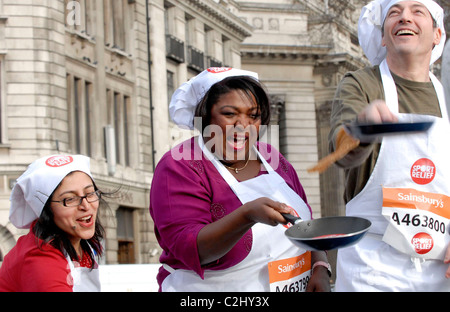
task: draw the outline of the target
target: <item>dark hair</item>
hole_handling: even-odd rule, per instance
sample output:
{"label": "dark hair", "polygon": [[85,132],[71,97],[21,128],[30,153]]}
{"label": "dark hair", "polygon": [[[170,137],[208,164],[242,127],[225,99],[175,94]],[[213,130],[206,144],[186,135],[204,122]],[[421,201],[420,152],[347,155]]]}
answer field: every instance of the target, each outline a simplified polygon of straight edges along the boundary
{"label": "dark hair", "polygon": [[[39,248],[45,243],[49,244],[66,255],[67,254],[72,260],[79,261],[80,260],[73,246],[66,233],[55,224],[54,219],[54,215],[50,206],[50,203],[53,196],[53,192],[44,206],[40,216],[37,220],[32,229],[35,236],[43,242],[38,243]],[[101,197],[103,193],[100,190],[99,208],[97,211],[97,217],[95,223],[95,232],[92,238],[86,240],[82,239],[80,243],[83,252],[89,255],[91,262],[91,269],[94,269],[96,264],[95,257],[96,255],[99,259],[103,253],[103,249],[101,242],[105,235],[105,231],[99,219],[99,212],[101,207],[108,206],[105,200]],[[99,190],[94,183],[95,191]],[[60,186],[58,185],[55,190]]]}
{"label": "dark hair", "polygon": [[252,95],[256,101],[259,113],[261,114],[261,125],[268,125],[270,121],[270,101],[266,91],[260,82],[249,76],[231,76],[233,77],[228,77],[212,85],[211,87],[197,106],[195,113],[195,117],[202,117],[202,129],[197,129],[203,133],[204,128],[210,124],[211,118],[211,109],[219,100],[221,96],[230,92],[233,90],[242,90],[253,102]]}

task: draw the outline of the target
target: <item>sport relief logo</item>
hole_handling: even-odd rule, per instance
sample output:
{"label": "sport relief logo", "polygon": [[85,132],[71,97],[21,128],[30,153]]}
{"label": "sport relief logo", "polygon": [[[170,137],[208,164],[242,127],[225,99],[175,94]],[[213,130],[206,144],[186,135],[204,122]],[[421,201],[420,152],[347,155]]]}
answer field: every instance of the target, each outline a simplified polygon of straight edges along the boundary
{"label": "sport relief logo", "polygon": [[433,162],[429,159],[425,158],[421,158],[414,163],[411,168],[411,177],[414,182],[420,185],[424,185],[429,183],[432,182],[435,176],[436,172],[436,168]]}
{"label": "sport relief logo", "polygon": [[46,165],[52,167],[60,167],[69,164],[73,162],[73,158],[70,156],[52,156],[46,160]]}
{"label": "sport relief logo", "polygon": [[429,234],[423,232],[419,233],[418,233],[412,238],[411,243],[413,245],[415,252],[422,255],[427,253],[430,252],[434,245],[433,240],[433,239]]}
{"label": "sport relief logo", "polygon": [[216,74],[228,71],[232,69],[231,67],[211,67],[206,70],[211,73]]}

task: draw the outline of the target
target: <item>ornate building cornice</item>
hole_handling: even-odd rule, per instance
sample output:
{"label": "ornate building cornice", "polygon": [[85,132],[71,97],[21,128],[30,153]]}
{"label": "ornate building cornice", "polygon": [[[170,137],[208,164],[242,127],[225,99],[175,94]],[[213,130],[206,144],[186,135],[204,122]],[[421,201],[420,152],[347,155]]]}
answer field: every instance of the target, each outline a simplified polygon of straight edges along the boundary
{"label": "ornate building cornice", "polygon": [[321,74],[326,73],[331,71],[334,72],[339,72],[337,71],[343,72],[354,71],[369,65],[367,59],[363,58],[356,58],[346,53],[341,53],[339,54],[333,54],[327,55],[322,58],[318,60],[314,71],[316,75],[317,74]]}
{"label": "ornate building cornice", "polygon": [[189,6],[194,7],[199,14],[204,16],[206,15],[211,17],[211,19],[222,24],[232,32],[240,37],[240,41],[241,40],[252,35],[253,27],[251,26],[241,19],[228,11],[224,6],[215,3],[211,1],[203,0],[184,0]]}
{"label": "ornate building cornice", "polygon": [[270,57],[272,60],[283,61],[289,61],[296,60],[304,62],[311,61],[315,63],[317,59],[321,58],[330,53],[332,46],[328,45],[309,45],[305,46],[291,45],[275,45],[253,44],[241,44],[241,57],[247,61]]}

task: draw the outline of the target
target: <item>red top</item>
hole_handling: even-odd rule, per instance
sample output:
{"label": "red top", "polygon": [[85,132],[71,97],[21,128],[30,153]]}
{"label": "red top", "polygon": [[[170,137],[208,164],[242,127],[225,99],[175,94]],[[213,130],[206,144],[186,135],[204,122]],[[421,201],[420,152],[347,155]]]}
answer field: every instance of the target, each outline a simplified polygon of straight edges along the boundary
{"label": "red top", "polygon": [[5,257],[2,265],[0,268],[0,292],[73,292],[73,287],[71,281],[70,269],[66,258],[59,250],[48,244],[43,244],[39,249],[38,244],[43,242],[37,239],[31,230],[27,235],[20,237],[15,246]]}

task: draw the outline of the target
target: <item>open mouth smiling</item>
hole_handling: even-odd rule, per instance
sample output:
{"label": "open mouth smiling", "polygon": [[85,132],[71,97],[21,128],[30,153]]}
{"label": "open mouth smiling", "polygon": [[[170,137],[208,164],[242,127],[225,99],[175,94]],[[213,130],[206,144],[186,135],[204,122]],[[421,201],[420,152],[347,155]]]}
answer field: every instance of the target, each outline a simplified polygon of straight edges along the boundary
{"label": "open mouth smiling", "polygon": [[234,135],[236,136],[228,137],[227,140],[228,144],[236,151],[237,151],[241,150],[245,148],[248,137],[245,135]]}
{"label": "open mouth smiling", "polygon": [[88,227],[92,225],[93,223],[93,217],[92,215],[88,215],[88,216],[83,217],[76,220],[78,224],[84,227]]}
{"label": "open mouth smiling", "polygon": [[227,136],[227,144],[235,151],[240,151],[246,148],[247,142],[249,138],[248,134],[236,134],[237,133]]}
{"label": "open mouth smiling", "polygon": [[397,36],[413,36],[417,35],[417,33],[411,30],[407,29],[402,29],[398,31],[394,34]]}

